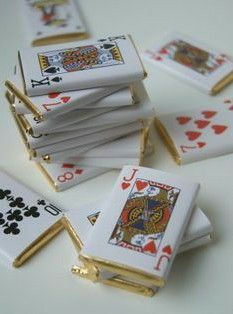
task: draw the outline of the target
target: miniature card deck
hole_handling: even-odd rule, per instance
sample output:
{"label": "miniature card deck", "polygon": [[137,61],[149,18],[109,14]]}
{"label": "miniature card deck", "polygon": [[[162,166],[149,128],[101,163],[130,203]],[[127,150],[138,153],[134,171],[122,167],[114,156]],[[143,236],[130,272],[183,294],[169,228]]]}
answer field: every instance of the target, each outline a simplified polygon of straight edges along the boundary
{"label": "miniature card deck", "polygon": [[[151,285],[160,286],[164,286],[170,270],[171,266],[192,213],[198,192],[200,184],[188,182],[179,177],[163,172],[147,168],[130,166],[125,166],[122,170],[119,176],[106,206],[106,208],[111,207],[111,211],[106,210],[102,212],[95,225],[90,236],[85,243],[80,253],[79,258],[83,263],[91,264],[101,269],[119,274],[135,280],[140,279],[140,281]],[[155,250],[151,253],[149,249],[143,249],[144,245],[140,238],[154,241]]]}
{"label": "miniature card deck", "polygon": [[66,163],[62,164],[55,164],[37,163],[40,169],[54,189],[58,192],[63,191],[79,184],[87,180],[95,177],[109,171],[108,168],[81,166]]}
{"label": "miniature card deck", "polygon": [[58,92],[63,92],[105,86],[121,84],[127,85],[145,78],[146,74],[139,56],[130,35],[121,35],[98,39],[93,39],[85,41],[37,48],[25,49],[19,50],[19,59],[21,74],[23,78],[24,88],[25,94],[29,96],[35,96]]}
{"label": "miniature card deck", "polygon": [[218,156],[228,154],[233,152],[233,143],[232,139],[233,131],[233,107],[231,103],[224,103],[226,104],[206,106],[196,109],[179,111],[174,113],[170,113],[159,116],[156,120],[156,126],[162,138],[166,144],[173,157],[178,164],[184,164]]}
{"label": "miniature card deck", "polygon": [[[135,101],[132,88],[127,87],[117,91],[98,100],[87,104],[79,98],[76,102],[75,99],[71,107],[71,96],[64,96],[65,93],[60,93],[50,94],[46,96],[40,96],[30,97],[31,101],[35,104],[35,100],[36,98],[41,101],[37,106],[38,108],[39,115],[45,119],[59,115],[77,109],[100,109],[108,107],[121,107],[133,105]],[[17,114],[29,114],[33,112],[27,108],[23,102],[19,100],[16,100],[14,106]],[[76,92],[68,92],[65,94],[80,94],[88,90],[81,90]],[[89,89],[90,93],[93,89]],[[103,87],[98,89],[104,89]],[[106,92],[108,90],[106,87]],[[109,87],[109,91],[111,90]]]}
{"label": "miniature card deck", "polygon": [[205,92],[211,94],[216,94],[228,84],[233,81],[233,61],[225,54],[209,47],[207,45],[188,36],[180,33],[170,33],[157,44],[146,50],[143,55],[146,59],[152,62],[156,66],[167,71],[175,76]]}
{"label": "miniature card deck", "polygon": [[[57,115],[66,113],[73,110],[84,107],[89,104],[100,101],[97,107],[98,108],[106,107],[107,104],[101,99],[112,94],[119,91],[116,95],[106,99],[110,107],[112,100],[114,105],[117,99],[115,98],[119,99],[119,102],[124,100],[129,103],[130,91],[131,93],[131,98],[136,97],[132,96],[133,94],[133,89],[131,88],[127,92],[127,97],[125,90],[123,93],[123,98],[120,90],[127,87],[124,85],[117,85],[105,87],[99,87],[79,90],[75,91],[71,91],[56,93],[48,93],[44,95],[39,96],[29,97],[24,94],[24,89],[22,80],[17,72],[17,75],[14,75],[11,79],[6,81],[5,84],[7,88],[11,93],[17,97],[15,103],[15,109],[18,114],[32,113],[37,119],[42,120],[52,117],[56,117]],[[102,107],[101,103],[106,104]]]}
{"label": "miniature card deck", "polygon": [[62,215],[62,210],[39,195],[23,185],[3,172],[0,172],[0,257],[0,261],[4,263],[7,266],[12,266],[19,267],[57,234],[57,233],[63,229],[61,221]]}
{"label": "miniature card deck", "polygon": [[52,44],[62,42],[73,41],[87,38],[88,36],[87,30],[84,24],[77,1],[71,0],[20,0],[20,6],[24,27],[32,46],[38,46]]}

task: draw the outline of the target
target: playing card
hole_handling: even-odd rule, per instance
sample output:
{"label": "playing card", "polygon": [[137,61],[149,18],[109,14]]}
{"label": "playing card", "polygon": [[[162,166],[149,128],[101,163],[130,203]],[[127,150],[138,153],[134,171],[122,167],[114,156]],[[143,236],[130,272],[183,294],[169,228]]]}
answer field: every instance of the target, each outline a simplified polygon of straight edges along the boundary
{"label": "playing card", "polygon": [[[65,213],[63,221],[65,229],[67,230],[78,252],[80,251],[89,235],[90,236],[92,229],[102,210],[105,210],[106,199],[104,200],[83,205],[78,208],[68,211]],[[212,225],[201,209],[195,207],[178,251],[178,253],[186,251],[211,242],[211,234],[213,230]],[[135,290],[129,289],[129,285],[132,289],[130,281],[119,276],[118,277],[117,282],[121,277],[122,283],[118,287],[148,296],[154,295],[155,287],[151,290],[151,288],[140,285],[136,288],[134,283]],[[101,274],[103,278],[103,282],[106,284],[114,283],[116,279],[116,274],[106,272]],[[73,273],[75,274],[79,273],[83,269],[81,265],[77,265],[72,268]],[[148,249],[154,250],[153,241],[147,245]],[[92,280],[92,276],[90,277],[87,271],[87,278]]]}
{"label": "playing card", "polygon": [[23,49],[19,51],[19,60],[25,88],[25,94],[29,96],[35,96],[58,92],[62,92],[82,89],[121,84],[129,84],[143,79],[146,75],[140,59],[130,35],[121,35],[99,39],[95,39],[79,42],[37,48]]}
{"label": "playing card", "polygon": [[45,176],[52,186],[57,192],[66,190],[87,180],[109,171],[110,170],[106,168],[92,167],[81,167],[77,165],[69,164],[55,164],[37,163],[42,172]]}
{"label": "playing card", "polygon": [[[39,111],[43,111],[43,119],[47,119],[49,117],[54,117],[60,114],[66,113],[73,110],[78,109],[100,109],[108,107],[122,107],[132,105],[136,102],[135,101],[133,93],[133,89],[129,87],[126,87],[109,95],[89,104],[85,104],[85,102],[81,102],[81,99],[76,102],[73,102],[73,106],[69,106],[70,102],[69,102],[71,98],[67,97],[63,98],[62,93],[48,94],[50,95],[30,97],[31,101],[35,101],[36,98],[41,98],[41,100],[47,98],[47,104],[43,102],[37,106]],[[15,110],[17,114],[28,114],[33,113],[25,105],[22,101],[16,99],[15,104]],[[75,92],[69,92],[69,94],[73,93],[80,94],[88,91],[92,91],[95,89],[90,89],[86,90],[82,90]],[[55,98],[55,102],[51,101],[51,97]],[[97,88],[103,90],[105,88]],[[109,90],[106,87],[105,91]],[[50,99],[48,102],[48,97]]]}
{"label": "playing card", "polygon": [[58,129],[58,130],[69,127],[69,125],[78,124],[87,120],[98,116],[113,110],[113,108],[109,107],[111,108],[92,109],[94,110],[77,109],[66,113],[47,120],[39,120],[32,114],[30,114],[24,115],[25,122],[28,126],[28,130],[27,130],[30,134],[37,135],[42,134],[53,133],[54,130]]}
{"label": "playing card", "polygon": [[201,108],[189,110],[180,111],[159,116],[156,120],[156,124],[159,132],[170,150],[173,157],[178,164],[183,164],[209,158],[215,157],[233,152],[233,144],[232,140],[233,128],[233,108],[232,104],[224,103],[226,104],[206,106]]}
{"label": "playing card", "polygon": [[[111,211],[107,210],[102,212],[95,225],[90,236],[85,242],[79,256],[80,260],[87,264],[91,264],[101,269],[115,273],[156,286],[164,286],[167,277],[181,240],[191,215],[199,188],[198,184],[185,181],[181,178],[167,173],[147,168],[130,166],[125,166],[122,170],[113,189],[106,208],[110,207]],[[153,253],[151,249],[152,244],[154,248]]]}
{"label": "playing card", "polygon": [[[136,98],[133,91],[133,87],[127,88],[123,85],[117,85],[105,87],[90,88],[76,91],[72,91],[57,93],[52,93],[39,96],[29,97],[23,93],[24,89],[22,79],[18,75],[14,75],[11,79],[6,81],[5,85],[10,92],[17,97],[15,103],[15,109],[18,114],[26,114],[30,113],[34,114],[37,119],[42,120],[62,114],[79,108],[82,109],[89,104],[92,106],[98,101],[96,109],[97,108],[107,107],[106,101],[107,101],[111,107],[111,103],[115,106],[117,99],[121,102],[125,101],[125,105],[130,103],[130,98]],[[113,93],[120,91],[120,92],[104,101],[104,97],[109,96]]]}
{"label": "playing card", "polygon": [[19,267],[48,242],[63,228],[61,222],[62,214],[62,210],[51,203],[42,196],[37,194],[3,172],[0,172],[0,249],[1,261],[7,266],[12,266]]}
{"label": "playing card", "polygon": [[116,127],[109,130],[108,132],[104,131],[97,132],[97,133],[84,136],[80,137],[80,136],[68,139],[55,143],[44,146],[38,147],[34,149],[35,153],[39,156],[66,150],[84,145],[101,142],[104,141],[108,142],[115,139],[120,137],[134,132],[140,130],[143,126],[141,123],[137,122],[133,122],[124,127],[125,128],[120,127]]}
{"label": "playing card", "polygon": [[208,47],[207,45],[188,36],[180,33],[170,33],[157,44],[145,51],[143,55],[147,60],[152,61],[154,65],[159,67],[165,70],[186,82],[209,94],[215,94],[218,92],[233,80],[233,62],[223,53],[215,49]]}
{"label": "playing card", "polygon": [[88,36],[87,31],[82,19],[79,6],[76,1],[72,0],[22,0],[20,3],[20,9],[26,34],[32,46],[37,46],[77,40],[87,38]]}
{"label": "playing card", "polygon": [[155,115],[155,109],[150,101],[147,93],[143,84],[141,83],[137,83],[137,88],[136,90],[138,99],[141,101],[137,104],[120,109],[113,110],[110,112],[105,113],[88,120],[82,121],[78,123],[69,124],[68,126],[65,126],[54,129],[52,132],[59,132],[95,128],[101,126],[110,126],[116,124],[116,125],[129,123],[140,119],[144,119],[153,118]]}
{"label": "playing card", "polygon": [[[143,160],[144,155],[146,148],[146,144],[147,130],[145,130],[146,134],[139,132],[138,131],[120,138],[113,141],[103,140],[96,143],[87,144],[74,148],[68,149],[64,151],[52,153],[43,156],[44,161],[51,162],[60,163],[65,160],[70,163],[77,163],[77,158],[88,157],[92,156],[99,157],[94,155],[100,155],[104,157],[130,157],[137,158]],[[129,143],[129,147],[125,147],[121,145]],[[117,147],[121,151],[117,152]]]}

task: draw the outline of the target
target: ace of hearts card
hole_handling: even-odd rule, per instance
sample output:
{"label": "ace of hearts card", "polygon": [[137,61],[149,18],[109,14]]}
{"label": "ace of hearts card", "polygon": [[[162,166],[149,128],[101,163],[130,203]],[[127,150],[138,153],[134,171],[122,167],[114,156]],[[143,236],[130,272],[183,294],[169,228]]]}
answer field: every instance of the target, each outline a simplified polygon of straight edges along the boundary
{"label": "ace of hearts card", "polygon": [[[139,279],[146,283],[158,286],[164,285],[184,232],[191,215],[199,188],[199,184],[188,182],[179,177],[163,172],[147,168],[130,166],[125,166],[122,170],[114,187],[104,211],[101,214],[94,227],[90,237],[86,241],[83,248],[80,253],[80,260],[92,263],[102,269],[114,272],[135,279]],[[106,209],[110,207],[111,211]]]}
{"label": "ace of hearts card", "polygon": [[215,49],[209,47],[204,43],[196,40],[184,34],[175,32],[167,34],[159,43],[144,51],[143,56],[150,61],[156,66],[163,69],[186,82],[209,94],[215,94],[227,85],[233,81],[233,63],[227,55]]}
{"label": "ace of hearts card", "polygon": [[175,112],[162,115],[156,118],[156,126],[162,138],[166,144],[173,157],[178,164],[184,164],[231,153],[233,152],[233,144],[232,140],[233,128],[233,108],[232,103],[226,101],[226,103],[219,105],[204,106],[200,108]]}

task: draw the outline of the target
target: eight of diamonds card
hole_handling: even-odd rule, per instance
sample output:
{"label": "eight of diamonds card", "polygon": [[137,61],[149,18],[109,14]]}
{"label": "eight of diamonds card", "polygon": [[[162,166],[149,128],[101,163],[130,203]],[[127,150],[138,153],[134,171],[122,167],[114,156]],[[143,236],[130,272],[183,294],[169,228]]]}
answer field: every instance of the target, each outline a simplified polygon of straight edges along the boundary
{"label": "eight of diamonds card", "polygon": [[81,17],[80,9],[76,1],[72,0],[22,0],[20,2],[22,15],[25,28],[32,45],[35,46],[53,44],[61,42],[73,41],[86,38],[88,35]]}
{"label": "eight of diamonds card", "polygon": [[226,103],[225,104],[208,106],[197,109],[181,111],[162,115],[157,118],[156,121],[157,128],[175,160],[179,164],[183,164],[209,158],[215,157],[233,152],[233,143],[232,139],[233,129],[233,105]]}
{"label": "eight of diamonds card", "polygon": [[[125,166],[121,172],[114,187],[106,207],[112,210],[104,210],[97,221],[90,236],[85,243],[79,257],[84,263],[91,264],[101,269],[116,273],[123,276],[151,285],[160,286],[164,286],[166,280],[174,258],[177,252],[181,240],[191,215],[199,188],[199,184],[188,182],[179,177],[163,172],[147,168],[130,166]],[[143,250],[144,241],[140,241],[141,238],[149,241],[154,240],[155,249],[153,253]]]}
{"label": "eight of diamonds card", "polygon": [[4,263],[5,265],[19,267],[57,234],[62,228],[61,220],[62,216],[62,210],[57,207],[44,198],[13,179],[3,172],[0,172],[0,261]]}
{"label": "eight of diamonds card", "polygon": [[19,51],[19,62],[24,84],[24,92],[29,96],[35,96],[47,94],[53,92],[60,92],[120,84],[129,84],[136,81],[142,80],[146,74],[139,56],[130,35],[121,35],[99,39],[95,39],[67,44],[48,46],[37,48],[23,49]]}
{"label": "eight of diamonds card", "polygon": [[228,84],[233,81],[233,62],[224,54],[216,50],[209,47],[205,44],[183,34],[177,33],[170,33],[157,44],[144,52],[144,57],[153,62],[153,64],[165,70],[191,84],[203,91],[210,94],[215,94],[218,92]]}

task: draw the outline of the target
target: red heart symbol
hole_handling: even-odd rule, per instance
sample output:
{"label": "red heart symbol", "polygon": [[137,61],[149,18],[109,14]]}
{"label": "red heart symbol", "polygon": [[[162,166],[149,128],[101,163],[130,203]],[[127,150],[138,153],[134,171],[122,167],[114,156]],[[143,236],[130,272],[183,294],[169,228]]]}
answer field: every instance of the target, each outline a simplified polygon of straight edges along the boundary
{"label": "red heart symbol", "polygon": [[162,57],[161,56],[157,56],[153,58],[156,60],[159,61],[163,60],[162,59]]}
{"label": "red heart symbol", "polygon": [[210,121],[206,120],[195,120],[194,122],[200,130],[201,129],[202,129],[209,125]]}
{"label": "red heart symbol", "polygon": [[190,141],[196,140],[202,133],[200,132],[190,131],[188,131],[185,133]]}
{"label": "red heart symbol", "polygon": [[215,115],[216,115],[217,112],[215,111],[202,111],[203,116],[207,119],[213,117]]}
{"label": "red heart symbol", "polygon": [[197,144],[199,148],[201,148],[205,146],[207,144],[204,142],[198,142]]}
{"label": "red heart symbol", "polygon": [[145,188],[148,184],[148,183],[144,181],[138,180],[136,183],[137,190],[139,191]]}
{"label": "red heart symbol", "polygon": [[54,98],[58,97],[61,93],[51,93],[47,95],[49,96],[48,97],[53,99]]}
{"label": "red heart symbol", "polygon": [[75,172],[75,174],[82,174],[83,173],[83,169],[77,169]]}
{"label": "red heart symbol", "polygon": [[166,48],[162,48],[159,52],[159,53],[164,54],[168,54],[168,50]]}
{"label": "red heart symbol", "polygon": [[121,185],[121,186],[123,190],[127,189],[130,185],[130,183],[123,182]]}
{"label": "red heart symbol", "polygon": [[162,250],[163,252],[168,254],[171,255],[172,253],[172,247],[171,249],[170,245],[165,246]]}
{"label": "red heart symbol", "polygon": [[229,107],[229,110],[233,111],[233,105]]}
{"label": "red heart symbol", "polygon": [[227,128],[227,126],[221,125],[212,125],[211,127],[214,131],[215,134],[220,134],[224,132]]}
{"label": "red heart symbol", "polygon": [[183,125],[190,121],[192,119],[190,117],[182,116],[178,117],[175,119],[180,123],[178,124]]}
{"label": "red heart symbol", "polygon": [[143,248],[144,253],[145,252],[156,253],[157,249],[156,251],[156,247],[154,241],[150,241],[150,242],[146,244]]}
{"label": "red heart symbol", "polygon": [[61,97],[61,99],[63,103],[67,103],[70,99],[71,97],[66,96],[68,97],[63,96],[65,97]]}

